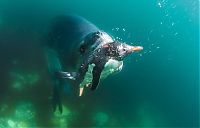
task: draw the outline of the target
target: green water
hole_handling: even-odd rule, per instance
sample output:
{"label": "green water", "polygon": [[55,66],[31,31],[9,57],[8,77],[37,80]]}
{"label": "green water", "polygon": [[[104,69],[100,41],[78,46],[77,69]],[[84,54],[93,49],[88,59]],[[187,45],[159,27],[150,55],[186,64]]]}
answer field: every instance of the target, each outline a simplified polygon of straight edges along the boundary
{"label": "green water", "polygon": [[[15,1],[1,0],[0,5],[0,83],[0,128],[33,127],[199,127],[199,23],[199,0],[193,0],[129,0],[64,0],[60,1],[46,0],[41,1],[37,0],[28,1],[22,0]],[[51,102],[52,86],[41,46],[51,23],[53,18],[59,15],[71,13],[79,15],[87,19],[96,25],[101,29],[109,33],[115,38],[131,44],[144,46],[144,51],[132,55],[125,60],[123,70],[118,74],[103,80],[96,92],[86,91],[82,97],[78,98],[71,97],[63,94],[62,99],[64,107],[62,116],[59,112],[52,113]]]}

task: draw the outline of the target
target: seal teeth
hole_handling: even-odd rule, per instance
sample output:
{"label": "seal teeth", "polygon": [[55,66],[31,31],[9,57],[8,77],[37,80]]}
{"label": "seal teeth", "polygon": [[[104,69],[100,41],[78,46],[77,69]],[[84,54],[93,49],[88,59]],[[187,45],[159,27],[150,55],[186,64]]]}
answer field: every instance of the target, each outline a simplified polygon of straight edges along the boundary
{"label": "seal teeth", "polygon": [[81,87],[79,90],[79,96],[82,96],[84,88],[85,87]]}

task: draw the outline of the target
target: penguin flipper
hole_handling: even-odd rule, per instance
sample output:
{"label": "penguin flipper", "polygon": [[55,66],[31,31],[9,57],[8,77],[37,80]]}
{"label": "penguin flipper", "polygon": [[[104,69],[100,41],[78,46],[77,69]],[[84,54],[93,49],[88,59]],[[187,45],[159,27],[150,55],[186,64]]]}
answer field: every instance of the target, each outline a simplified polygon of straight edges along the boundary
{"label": "penguin flipper", "polygon": [[104,65],[100,66],[95,66],[93,69],[92,73],[93,77],[92,82],[91,90],[96,90],[99,84],[101,73],[103,71]]}
{"label": "penguin flipper", "polygon": [[65,78],[73,80],[77,80],[76,79],[78,75],[77,76],[77,72],[66,72],[60,71],[56,73],[58,74],[57,75],[61,77],[61,78]]}

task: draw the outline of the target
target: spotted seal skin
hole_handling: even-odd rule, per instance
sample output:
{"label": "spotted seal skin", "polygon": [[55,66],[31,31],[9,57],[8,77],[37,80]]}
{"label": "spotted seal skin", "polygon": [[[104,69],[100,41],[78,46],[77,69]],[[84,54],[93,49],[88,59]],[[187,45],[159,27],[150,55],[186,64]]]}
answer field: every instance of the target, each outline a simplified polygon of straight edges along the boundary
{"label": "spotted seal skin", "polygon": [[108,34],[98,29],[95,25],[83,18],[78,16],[61,16],[56,19],[53,24],[50,28],[45,49],[48,66],[49,71],[52,77],[53,89],[53,95],[52,99],[54,112],[58,106],[58,110],[62,113],[62,106],[60,98],[61,90],[64,85],[64,88],[68,87],[64,79],[70,80],[69,83],[79,88],[79,96],[81,96],[83,92],[84,87],[90,87],[91,90],[96,90],[99,84],[100,79],[106,78],[108,76],[117,72],[121,71],[123,66],[123,59],[132,52],[142,50],[142,47],[138,46],[132,46],[116,41]]}

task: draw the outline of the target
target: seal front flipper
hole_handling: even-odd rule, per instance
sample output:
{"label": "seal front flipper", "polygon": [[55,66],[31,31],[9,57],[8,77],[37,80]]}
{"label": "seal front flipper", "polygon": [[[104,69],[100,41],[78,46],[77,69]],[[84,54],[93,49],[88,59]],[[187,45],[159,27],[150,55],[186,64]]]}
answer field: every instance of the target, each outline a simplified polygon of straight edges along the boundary
{"label": "seal front flipper", "polygon": [[93,69],[92,73],[93,77],[92,81],[91,90],[96,90],[98,86],[100,80],[101,72],[102,72],[104,68],[104,64],[96,66],[93,68]]}
{"label": "seal front flipper", "polygon": [[63,85],[64,87],[63,82],[63,80],[56,76],[56,72],[60,71],[62,69],[61,66],[60,62],[55,51],[52,49],[47,47],[44,49],[45,53],[48,66],[48,68],[51,78],[53,85],[52,103],[53,110],[55,113],[57,106],[60,112],[61,114],[62,112],[62,103],[60,97],[61,92]]}
{"label": "seal front flipper", "polygon": [[61,88],[61,83],[60,82],[62,81],[58,80],[54,80],[53,92],[52,99],[53,110],[55,113],[57,106],[60,113],[62,113],[62,104],[60,96]]}

